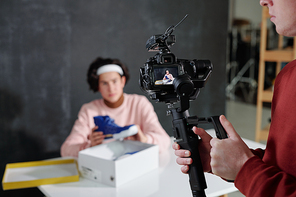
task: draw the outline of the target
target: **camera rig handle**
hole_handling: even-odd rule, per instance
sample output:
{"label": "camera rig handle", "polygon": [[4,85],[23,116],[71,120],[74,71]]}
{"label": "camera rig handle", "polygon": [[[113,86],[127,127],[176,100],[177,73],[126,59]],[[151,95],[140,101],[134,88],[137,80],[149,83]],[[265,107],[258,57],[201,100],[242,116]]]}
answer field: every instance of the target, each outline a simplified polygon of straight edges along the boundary
{"label": "camera rig handle", "polygon": [[169,110],[169,112],[173,118],[172,125],[173,123],[173,128],[175,140],[180,146],[183,149],[189,150],[191,153],[191,157],[193,161],[189,168],[188,175],[189,173],[189,178],[190,186],[192,191],[193,197],[205,197],[205,191],[203,191],[207,188],[206,181],[204,175],[203,168],[199,152],[198,145],[200,140],[198,136],[192,131],[193,126],[196,126],[200,124],[207,123],[212,123],[216,132],[216,136],[220,139],[227,138],[227,134],[220,122],[218,116],[214,116],[207,118],[199,118],[196,116],[189,116],[188,110],[181,112],[177,108]]}

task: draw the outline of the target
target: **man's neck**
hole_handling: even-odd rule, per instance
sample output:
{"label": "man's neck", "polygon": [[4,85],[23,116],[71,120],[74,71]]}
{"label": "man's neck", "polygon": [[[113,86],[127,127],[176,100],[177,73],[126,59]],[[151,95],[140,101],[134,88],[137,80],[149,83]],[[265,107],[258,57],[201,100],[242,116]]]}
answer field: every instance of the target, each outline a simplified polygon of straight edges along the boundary
{"label": "man's neck", "polygon": [[118,99],[119,100],[114,103],[111,103],[106,100],[104,100],[104,102],[108,107],[112,108],[116,108],[122,105],[122,104],[124,100],[124,95],[122,94],[120,98]]}

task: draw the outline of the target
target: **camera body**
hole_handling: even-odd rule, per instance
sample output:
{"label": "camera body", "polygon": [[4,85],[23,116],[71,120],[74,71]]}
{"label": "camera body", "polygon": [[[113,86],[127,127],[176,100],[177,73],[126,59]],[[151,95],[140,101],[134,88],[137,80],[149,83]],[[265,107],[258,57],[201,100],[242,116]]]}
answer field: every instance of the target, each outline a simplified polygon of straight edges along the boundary
{"label": "camera body", "polygon": [[156,55],[148,59],[144,66],[140,68],[140,78],[139,83],[142,90],[150,95],[151,99],[155,100],[159,102],[174,103],[180,101],[180,97],[184,96],[189,97],[189,100],[195,100],[199,94],[200,88],[204,87],[212,71],[213,67],[209,60],[197,60],[179,59],[172,53],[171,53],[169,48],[175,43],[175,36],[163,34],[164,35],[156,35],[149,38],[146,43],[146,47],[149,52],[154,51],[159,51]]}

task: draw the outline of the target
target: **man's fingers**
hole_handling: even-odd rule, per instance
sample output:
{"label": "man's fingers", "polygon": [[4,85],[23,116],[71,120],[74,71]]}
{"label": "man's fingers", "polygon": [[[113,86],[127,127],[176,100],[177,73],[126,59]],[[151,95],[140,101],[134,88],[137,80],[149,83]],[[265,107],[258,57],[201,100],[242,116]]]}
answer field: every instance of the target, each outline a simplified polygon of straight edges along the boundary
{"label": "man's fingers", "polygon": [[99,137],[104,136],[103,133],[104,132],[95,132],[91,135],[94,137]]}
{"label": "man's fingers", "polygon": [[94,126],[96,127],[92,128],[92,132],[95,132],[98,128],[98,126]]}
{"label": "man's fingers", "polygon": [[179,157],[183,157],[181,158],[185,157],[189,157],[191,154],[191,152],[190,151],[181,149],[182,150],[175,150],[175,155]]}
{"label": "man's fingers", "polygon": [[235,130],[232,124],[228,121],[224,115],[221,115],[219,118],[220,121],[222,125],[227,133],[229,138],[240,138],[240,137]]}
{"label": "man's fingers", "polygon": [[96,141],[101,141],[105,138],[104,137],[103,135],[99,136],[94,136],[93,140]]}
{"label": "man's fingers", "polygon": [[189,166],[187,165],[185,165],[181,167],[181,172],[185,174],[188,174]]}
{"label": "man's fingers", "polygon": [[172,148],[175,150],[179,150],[180,148],[179,143],[178,145],[175,141],[172,145]]}
{"label": "man's fingers", "polygon": [[199,136],[200,136],[200,138],[204,141],[210,141],[212,138],[205,130],[201,128],[193,127],[193,132]]}
{"label": "man's fingers", "polygon": [[190,158],[177,158],[176,160],[177,164],[182,165],[188,165],[192,164],[192,159]]}

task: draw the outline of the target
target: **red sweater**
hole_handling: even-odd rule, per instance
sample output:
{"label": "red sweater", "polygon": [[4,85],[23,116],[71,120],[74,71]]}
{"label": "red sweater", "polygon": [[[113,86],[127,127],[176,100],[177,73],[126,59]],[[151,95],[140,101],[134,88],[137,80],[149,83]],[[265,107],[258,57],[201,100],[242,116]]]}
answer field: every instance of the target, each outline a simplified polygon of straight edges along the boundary
{"label": "red sweater", "polygon": [[248,160],[244,165],[238,174],[235,181],[235,185],[242,193],[248,197],[270,197],[274,196],[279,197],[296,196],[296,59],[285,66],[276,78],[274,89],[274,94],[272,102],[271,117],[271,124],[265,152],[262,150],[256,150],[252,151],[257,155]]}

